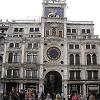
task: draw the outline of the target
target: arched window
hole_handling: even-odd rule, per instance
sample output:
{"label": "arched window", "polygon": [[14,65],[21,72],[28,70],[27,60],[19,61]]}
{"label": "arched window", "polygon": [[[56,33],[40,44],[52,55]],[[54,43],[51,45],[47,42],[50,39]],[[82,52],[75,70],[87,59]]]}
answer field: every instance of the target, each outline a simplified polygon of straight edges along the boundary
{"label": "arched window", "polygon": [[4,62],[3,61],[3,57],[1,55],[0,57],[0,63]]}
{"label": "arched window", "polygon": [[80,65],[80,58],[79,54],[76,54],[75,57],[75,63],[76,65]]}
{"label": "arched window", "polygon": [[8,58],[8,63],[12,63],[13,58],[13,54],[14,53],[10,52]]}
{"label": "arched window", "polygon": [[70,65],[74,65],[74,55],[72,54],[70,54]]}
{"label": "arched window", "polygon": [[87,54],[87,65],[91,65],[91,55],[89,54]]}
{"label": "arched window", "polygon": [[96,54],[93,54],[92,57],[93,65],[96,65],[97,63],[97,58]]}

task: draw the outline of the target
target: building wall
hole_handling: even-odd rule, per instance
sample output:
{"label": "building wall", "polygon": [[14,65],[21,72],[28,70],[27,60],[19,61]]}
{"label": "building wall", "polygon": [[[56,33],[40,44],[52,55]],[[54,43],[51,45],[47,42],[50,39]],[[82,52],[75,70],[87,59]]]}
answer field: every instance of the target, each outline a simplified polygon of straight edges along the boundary
{"label": "building wall", "polygon": [[[69,21],[65,16],[65,2],[56,3],[50,4],[45,1],[44,3],[43,1],[43,14],[40,22],[38,22],[31,20],[18,20],[20,21],[15,20],[9,23],[5,22],[5,27],[5,29],[4,26],[0,26],[0,30],[4,29],[6,31],[3,32],[7,35],[4,35],[5,41],[2,43],[3,45],[0,44],[0,54],[3,58],[3,60],[0,64],[1,78],[1,90],[4,88],[5,91],[7,87],[7,83],[13,83],[13,82],[17,83],[17,86],[16,86],[19,90],[24,88],[25,89],[30,88],[33,86],[36,90],[37,91],[44,91],[45,78],[48,73],[53,71],[57,72],[61,75],[62,79],[62,92],[64,92],[65,97],[72,93],[73,88],[77,88],[79,93],[85,96],[88,94],[90,88],[91,89],[100,92],[99,89],[95,88],[99,87],[100,71],[99,67],[100,63],[99,64],[100,56],[100,39],[94,33],[94,25],[92,21]],[[56,16],[44,11],[50,11],[47,9],[55,9],[59,12],[60,7],[62,12],[59,16],[58,12]],[[87,60],[87,56],[89,53],[91,57],[91,64],[87,64],[87,63],[90,59]],[[10,51],[13,55],[13,57],[9,63],[8,61]],[[79,60],[80,60],[78,64],[75,63],[77,59],[75,58],[78,53]],[[70,58],[71,53],[74,58],[74,63],[72,63],[71,56]],[[95,60],[98,62],[93,64],[93,53],[95,58],[94,62],[95,62]],[[0,25],[2,25],[4,22],[1,22]],[[88,76],[89,74],[88,73],[90,72],[90,76]],[[89,46],[86,48],[87,44]],[[52,55],[53,52],[57,52],[53,54]],[[74,73],[73,75],[70,73]],[[10,75],[8,78],[8,74]],[[18,44],[15,43],[20,43]],[[2,45],[2,50],[1,48]],[[9,73],[8,71],[9,68]]]}

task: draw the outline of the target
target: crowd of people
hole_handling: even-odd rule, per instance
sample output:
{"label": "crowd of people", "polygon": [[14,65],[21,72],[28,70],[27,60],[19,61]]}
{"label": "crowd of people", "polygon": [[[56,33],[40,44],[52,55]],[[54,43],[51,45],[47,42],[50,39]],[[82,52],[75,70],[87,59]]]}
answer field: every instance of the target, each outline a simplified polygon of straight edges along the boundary
{"label": "crowd of people", "polygon": [[69,96],[68,95],[68,100],[100,100],[100,94],[96,94],[96,93],[92,91],[90,92],[89,92],[87,96],[82,96],[80,93],[80,95],[75,93]]}
{"label": "crowd of people", "polygon": [[46,95],[42,92],[40,93],[35,93],[37,92],[33,89],[27,89],[27,91],[23,90],[18,91],[20,92],[16,91],[15,87],[14,89],[13,87],[10,93],[5,92],[0,99],[1,100],[63,100],[60,94],[58,94],[52,95],[52,94],[48,92]]}
{"label": "crowd of people", "polygon": [[[37,92],[33,89],[28,89],[27,91],[23,90],[20,90],[20,92],[17,92],[15,88],[12,88],[11,92],[9,93],[5,92],[2,97],[1,99],[0,97],[0,100],[66,100],[66,98],[64,98],[62,94],[53,94],[49,92],[45,95],[43,92],[39,93],[35,93]],[[83,95],[77,95],[76,93],[72,94],[69,96],[68,95],[68,100],[100,100],[100,94],[96,95],[95,93],[90,92],[87,97],[81,96]]]}

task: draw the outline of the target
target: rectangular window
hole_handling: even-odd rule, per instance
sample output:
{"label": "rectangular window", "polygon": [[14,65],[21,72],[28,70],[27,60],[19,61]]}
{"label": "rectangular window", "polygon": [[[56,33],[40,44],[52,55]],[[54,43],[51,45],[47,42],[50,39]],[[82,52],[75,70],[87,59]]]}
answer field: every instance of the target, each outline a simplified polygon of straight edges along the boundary
{"label": "rectangular window", "polygon": [[76,29],[72,29],[72,33],[76,33]]}
{"label": "rectangular window", "polygon": [[80,80],[80,71],[76,71],[76,80]]}
{"label": "rectangular window", "polygon": [[96,70],[94,71],[93,72],[93,79],[98,79],[98,71]]}
{"label": "rectangular window", "polygon": [[18,32],[18,28],[14,28],[14,32]]}
{"label": "rectangular window", "polygon": [[15,43],[15,48],[19,48],[19,43]]}
{"label": "rectangular window", "polygon": [[86,47],[86,49],[90,49],[90,44],[87,44]]}
{"label": "rectangular window", "polygon": [[9,46],[11,48],[15,47],[14,46],[14,43],[10,43]]}
{"label": "rectangular window", "polygon": [[92,71],[88,71],[88,79],[91,80],[92,80]]}
{"label": "rectangular window", "polygon": [[63,37],[62,31],[59,31],[59,37]]}
{"label": "rectangular window", "polygon": [[71,29],[67,29],[67,33],[71,33]]}
{"label": "rectangular window", "polygon": [[92,49],[96,49],[96,45],[91,45]]}
{"label": "rectangular window", "polygon": [[79,49],[79,45],[77,45],[79,44],[75,45],[75,49]]}
{"label": "rectangular window", "polygon": [[13,69],[13,78],[18,78],[19,76],[19,69]]}
{"label": "rectangular window", "polygon": [[26,70],[26,78],[32,78],[32,71],[30,70]]}
{"label": "rectangular window", "polygon": [[32,48],[32,43],[28,43],[28,48]]}
{"label": "rectangular window", "polygon": [[73,44],[69,44],[69,49],[74,49],[74,45]]}
{"label": "rectangular window", "polygon": [[38,79],[37,71],[38,70],[32,70],[32,78],[36,79],[37,77]]}
{"label": "rectangular window", "polygon": [[30,28],[30,32],[34,32],[34,28]]}
{"label": "rectangular window", "polygon": [[24,28],[19,28],[19,32],[24,32]]}
{"label": "rectangular window", "polygon": [[27,63],[32,63],[32,54],[28,54],[27,57]]}
{"label": "rectangular window", "polygon": [[74,76],[74,71],[70,71],[70,80],[74,80],[75,79]]}
{"label": "rectangular window", "polygon": [[87,29],[87,33],[90,33],[90,29]]}
{"label": "rectangular window", "polygon": [[39,28],[35,28],[35,32],[39,32]]}
{"label": "rectangular window", "polygon": [[85,29],[82,29],[82,33],[85,33]]}
{"label": "rectangular window", "polygon": [[38,48],[38,43],[34,43],[33,48],[36,49]]}
{"label": "rectangular window", "polygon": [[20,61],[20,55],[17,53],[15,53],[14,56],[14,63],[19,63]]}
{"label": "rectangular window", "polygon": [[33,55],[33,63],[37,63],[37,55]]}
{"label": "rectangular window", "polygon": [[12,76],[12,69],[8,69],[7,72],[7,78],[11,78]]}

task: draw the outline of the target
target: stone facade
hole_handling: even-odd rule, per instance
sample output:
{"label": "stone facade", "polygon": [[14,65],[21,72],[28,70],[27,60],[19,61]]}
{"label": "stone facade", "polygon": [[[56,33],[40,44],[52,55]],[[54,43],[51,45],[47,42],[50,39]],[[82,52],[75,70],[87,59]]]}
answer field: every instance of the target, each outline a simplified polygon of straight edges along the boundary
{"label": "stone facade", "polygon": [[33,88],[37,91],[52,92],[60,93],[63,92],[65,97],[75,92],[84,96],[88,95],[89,91],[94,91],[95,93],[99,93],[100,91],[100,75],[99,77],[100,71],[100,40],[98,36],[94,35],[94,25],[92,21],[71,21],[67,20],[66,15],[66,4],[65,0],[44,0],[43,3],[43,14],[41,18],[41,21],[31,20],[13,20],[10,22],[0,22],[0,74],[1,76],[0,91],[3,92],[5,91],[10,92],[11,88],[16,87],[20,92],[20,89],[24,89]]}

